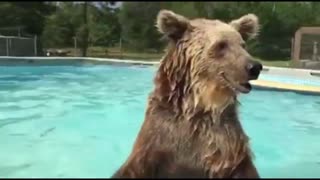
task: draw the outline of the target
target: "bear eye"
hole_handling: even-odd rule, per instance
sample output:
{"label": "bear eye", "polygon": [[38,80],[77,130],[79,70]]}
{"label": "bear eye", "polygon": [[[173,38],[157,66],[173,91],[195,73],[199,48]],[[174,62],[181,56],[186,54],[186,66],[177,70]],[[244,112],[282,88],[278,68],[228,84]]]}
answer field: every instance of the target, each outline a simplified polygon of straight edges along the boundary
{"label": "bear eye", "polygon": [[211,47],[209,52],[209,56],[213,58],[219,58],[223,57],[225,53],[227,48],[228,48],[228,43],[225,41],[221,41],[219,42],[218,42]]}
{"label": "bear eye", "polygon": [[223,41],[221,42],[219,42],[217,46],[217,50],[221,51],[225,49],[226,47],[227,49],[227,42]]}

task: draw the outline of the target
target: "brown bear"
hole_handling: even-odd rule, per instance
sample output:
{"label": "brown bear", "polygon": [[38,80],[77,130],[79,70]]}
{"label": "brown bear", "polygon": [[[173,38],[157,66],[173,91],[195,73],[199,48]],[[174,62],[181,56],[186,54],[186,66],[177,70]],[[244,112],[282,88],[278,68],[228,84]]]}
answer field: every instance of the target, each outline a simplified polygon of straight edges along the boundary
{"label": "brown bear", "polygon": [[254,60],[245,49],[245,41],[256,36],[259,29],[258,18],[252,14],[245,15],[240,18],[227,23],[218,20],[200,19],[191,20],[168,10],[161,10],[158,15],[156,25],[159,31],[169,39],[169,45],[166,53],[161,61],[154,81],[156,86],[149,96],[145,119],[137,138],[132,151],[128,159],[112,177],[117,178],[170,178],[174,177],[223,178],[258,178],[259,175],[253,163],[251,151],[249,145],[249,140],[240,123],[237,112],[237,94],[242,93],[249,93],[251,89],[250,80],[257,79],[263,66]]}

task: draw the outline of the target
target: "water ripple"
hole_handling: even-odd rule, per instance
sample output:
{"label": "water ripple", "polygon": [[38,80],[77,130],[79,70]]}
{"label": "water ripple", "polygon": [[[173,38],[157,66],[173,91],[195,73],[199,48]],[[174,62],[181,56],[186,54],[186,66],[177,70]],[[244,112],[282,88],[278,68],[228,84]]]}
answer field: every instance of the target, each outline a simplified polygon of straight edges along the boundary
{"label": "water ripple", "polygon": [[[143,121],[148,95],[153,86],[154,67],[96,66],[53,66],[31,67],[0,67],[0,144],[1,148],[0,159],[0,177],[59,177],[108,177],[120,166],[130,152],[136,136]],[[315,169],[319,168],[320,156],[318,149],[320,148],[320,133],[319,108],[320,96],[305,96],[290,92],[258,91],[253,90],[250,94],[240,96],[240,116],[243,126],[251,140],[252,147],[256,158],[255,162],[262,177],[275,177],[282,167],[288,169],[294,164],[301,170],[296,172],[296,176],[300,176],[304,173],[310,176],[320,176],[318,171],[306,171],[302,163],[309,162],[309,167]],[[282,174],[291,177],[289,171]],[[31,165],[31,161],[36,163]]]}

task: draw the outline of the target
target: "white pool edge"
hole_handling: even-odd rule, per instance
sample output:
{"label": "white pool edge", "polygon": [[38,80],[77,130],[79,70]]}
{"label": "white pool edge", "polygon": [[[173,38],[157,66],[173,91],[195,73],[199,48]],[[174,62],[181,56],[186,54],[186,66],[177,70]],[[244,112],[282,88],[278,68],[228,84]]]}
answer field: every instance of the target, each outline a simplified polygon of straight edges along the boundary
{"label": "white pool edge", "polygon": [[[70,64],[70,61],[74,60],[86,64],[87,62],[100,63],[100,62],[105,63],[127,64],[140,65],[155,65],[153,66],[159,65],[160,61],[146,61],[136,60],[122,59],[106,58],[84,57],[24,57],[4,56],[0,56],[0,65],[1,67],[1,61],[4,62],[16,65],[18,65],[22,62],[24,64],[33,64],[35,65],[40,62],[46,66],[46,61],[51,63],[51,65],[54,65],[56,61],[58,65],[60,63],[66,65]],[[315,79],[320,81],[320,70],[304,69],[288,68],[280,67],[264,66],[263,74],[281,75],[295,77],[304,78],[307,80],[313,80]],[[312,88],[314,94],[314,90],[318,94],[320,94],[320,86],[302,86],[298,88],[296,87],[289,88],[287,84],[282,84],[281,87],[276,87],[279,89],[295,91],[300,91],[301,93],[301,88],[307,93],[312,91],[308,90],[308,89]],[[254,86],[261,87],[268,86],[263,83],[258,84],[253,84]],[[15,62],[10,62],[12,60]]]}
{"label": "white pool edge", "polygon": [[[157,65],[160,63],[160,59],[159,61],[145,61],[137,60],[123,59],[105,58],[85,57],[27,57],[7,56],[0,56],[0,62],[1,64],[1,60],[10,60],[8,59],[17,60],[39,60],[43,61],[50,60],[86,60],[90,61],[111,62],[120,63],[133,64],[138,64],[153,65]],[[316,74],[320,74],[320,70],[305,69],[289,68],[282,67],[264,66],[264,73],[265,73],[269,72],[273,74],[275,73],[279,74],[277,73],[283,74],[281,73],[287,74],[288,72],[297,74],[308,74],[310,75],[311,73]]]}
{"label": "white pool edge", "polygon": [[39,60],[43,61],[50,60],[82,60],[95,61],[114,62],[119,63],[136,64],[155,65],[159,64],[159,61],[144,61],[134,60],[122,59],[104,58],[86,57],[24,57],[6,56],[0,56],[0,63],[2,59],[3,60],[7,60],[9,59],[16,60]]}

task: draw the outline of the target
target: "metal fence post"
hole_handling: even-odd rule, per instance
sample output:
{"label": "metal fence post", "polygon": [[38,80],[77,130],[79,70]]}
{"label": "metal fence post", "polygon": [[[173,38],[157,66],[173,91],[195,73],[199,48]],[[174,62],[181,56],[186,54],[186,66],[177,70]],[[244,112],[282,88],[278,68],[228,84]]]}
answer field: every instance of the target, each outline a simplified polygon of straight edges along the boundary
{"label": "metal fence post", "polygon": [[75,35],[74,40],[74,55],[76,58],[77,54],[77,39]]}
{"label": "metal fence post", "polygon": [[318,43],[319,42],[315,41],[313,43],[313,50],[312,59],[313,61],[317,61],[318,57],[317,59],[318,55],[317,56],[318,52]]}
{"label": "metal fence post", "polygon": [[9,56],[9,40],[10,39],[6,38],[6,55]]}
{"label": "metal fence post", "polygon": [[120,54],[120,58],[122,58],[122,39],[120,34],[119,46]]}
{"label": "metal fence post", "polygon": [[37,35],[35,35],[34,40],[34,55],[37,56]]}

